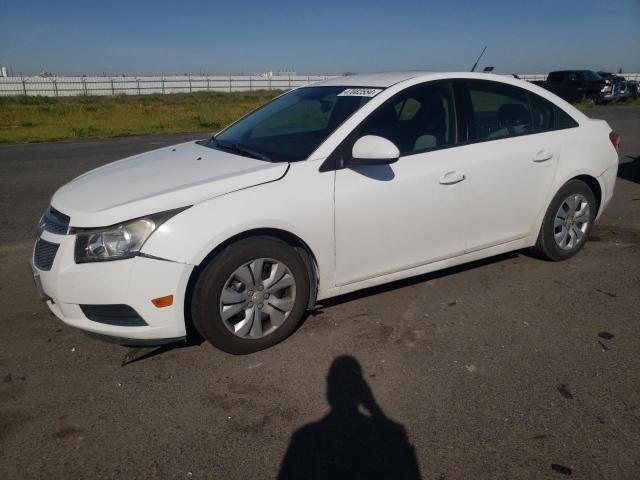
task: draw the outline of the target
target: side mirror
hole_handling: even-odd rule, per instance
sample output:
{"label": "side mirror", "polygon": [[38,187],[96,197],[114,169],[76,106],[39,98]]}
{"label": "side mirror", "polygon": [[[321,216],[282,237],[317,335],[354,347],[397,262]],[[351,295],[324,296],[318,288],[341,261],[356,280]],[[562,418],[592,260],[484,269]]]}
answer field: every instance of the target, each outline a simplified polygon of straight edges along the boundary
{"label": "side mirror", "polygon": [[352,156],[351,165],[381,165],[392,164],[398,160],[400,156],[399,150],[394,143],[380,136],[367,135],[358,139],[353,146],[352,151]]}

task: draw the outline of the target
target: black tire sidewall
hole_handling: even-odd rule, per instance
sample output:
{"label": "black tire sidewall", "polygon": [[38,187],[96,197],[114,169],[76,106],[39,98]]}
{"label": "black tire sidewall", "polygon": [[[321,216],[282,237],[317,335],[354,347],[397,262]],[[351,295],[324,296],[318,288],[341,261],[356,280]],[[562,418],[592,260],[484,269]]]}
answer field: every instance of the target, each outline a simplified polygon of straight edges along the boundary
{"label": "black tire sidewall", "polygon": [[[195,284],[191,300],[191,314],[194,326],[199,333],[213,345],[226,352],[234,354],[249,354],[273,346],[288,337],[296,328],[303,318],[308,304],[310,287],[309,274],[303,258],[288,243],[273,237],[261,236],[241,240],[226,247],[205,265]],[[272,333],[260,339],[244,339],[235,335],[226,328],[219,313],[219,302],[224,285],[232,273],[241,265],[257,258],[271,258],[285,264],[291,272],[296,282],[296,298],[291,312],[284,323]]]}
{"label": "black tire sidewall", "polygon": [[[597,206],[595,197],[590,187],[582,181],[578,180],[571,180],[562,187],[554,197],[549,207],[545,216],[540,234],[542,237],[538,243],[538,247],[547,258],[557,261],[565,260],[574,256],[585,244],[592,228],[597,210]],[[586,198],[589,205],[590,216],[588,228],[583,237],[576,247],[570,250],[564,250],[557,245],[554,234],[554,226],[555,216],[563,201],[572,194],[578,194],[582,195]]]}

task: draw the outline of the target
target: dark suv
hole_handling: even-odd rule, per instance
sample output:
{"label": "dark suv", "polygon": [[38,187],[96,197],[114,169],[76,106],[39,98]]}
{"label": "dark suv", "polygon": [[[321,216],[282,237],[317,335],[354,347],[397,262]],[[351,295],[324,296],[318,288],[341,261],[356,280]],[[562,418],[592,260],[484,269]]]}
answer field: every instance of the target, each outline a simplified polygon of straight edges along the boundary
{"label": "dark suv", "polygon": [[543,86],[557,95],[566,100],[572,102],[590,99],[594,100],[598,102],[613,100],[613,98],[607,98],[606,86],[608,86],[607,82],[594,71],[586,70],[567,70],[565,71],[556,71],[549,73],[546,81]]}

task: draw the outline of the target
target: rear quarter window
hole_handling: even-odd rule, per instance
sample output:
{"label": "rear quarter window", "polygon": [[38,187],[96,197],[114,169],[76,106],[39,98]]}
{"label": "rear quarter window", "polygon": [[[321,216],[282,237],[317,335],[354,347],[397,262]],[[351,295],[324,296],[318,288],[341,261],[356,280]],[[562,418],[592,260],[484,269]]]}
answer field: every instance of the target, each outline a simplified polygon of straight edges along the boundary
{"label": "rear quarter window", "polygon": [[534,132],[540,132],[552,130],[555,128],[554,119],[554,105],[548,101],[537,95],[530,93],[530,99],[532,116],[533,128]]}
{"label": "rear quarter window", "polygon": [[533,127],[534,132],[540,132],[563,129],[577,127],[578,123],[569,115],[561,109],[549,101],[535,94],[530,92],[530,99]]}
{"label": "rear quarter window", "polygon": [[578,123],[574,119],[561,109],[559,107],[555,107],[554,109],[555,125],[555,129],[564,129],[577,127]]}

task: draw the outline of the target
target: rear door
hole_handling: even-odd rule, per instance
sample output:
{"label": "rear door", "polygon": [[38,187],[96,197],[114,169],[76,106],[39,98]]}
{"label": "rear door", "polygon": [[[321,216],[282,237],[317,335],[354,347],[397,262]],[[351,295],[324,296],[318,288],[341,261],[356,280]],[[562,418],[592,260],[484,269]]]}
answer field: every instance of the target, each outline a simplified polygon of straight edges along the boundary
{"label": "rear door", "polygon": [[546,198],[553,181],[561,152],[562,132],[549,131],[553,126],[553,105],[540,97],[517,87],[497,82],[475,80],[462,82],[456,86],[458,104],[467,105],[465,110],[468,126],[469,144],[459,149],[473,160],[466,168],[471,198],[466,232],[467,252],[478,250],[521,238],[529,235]]}

